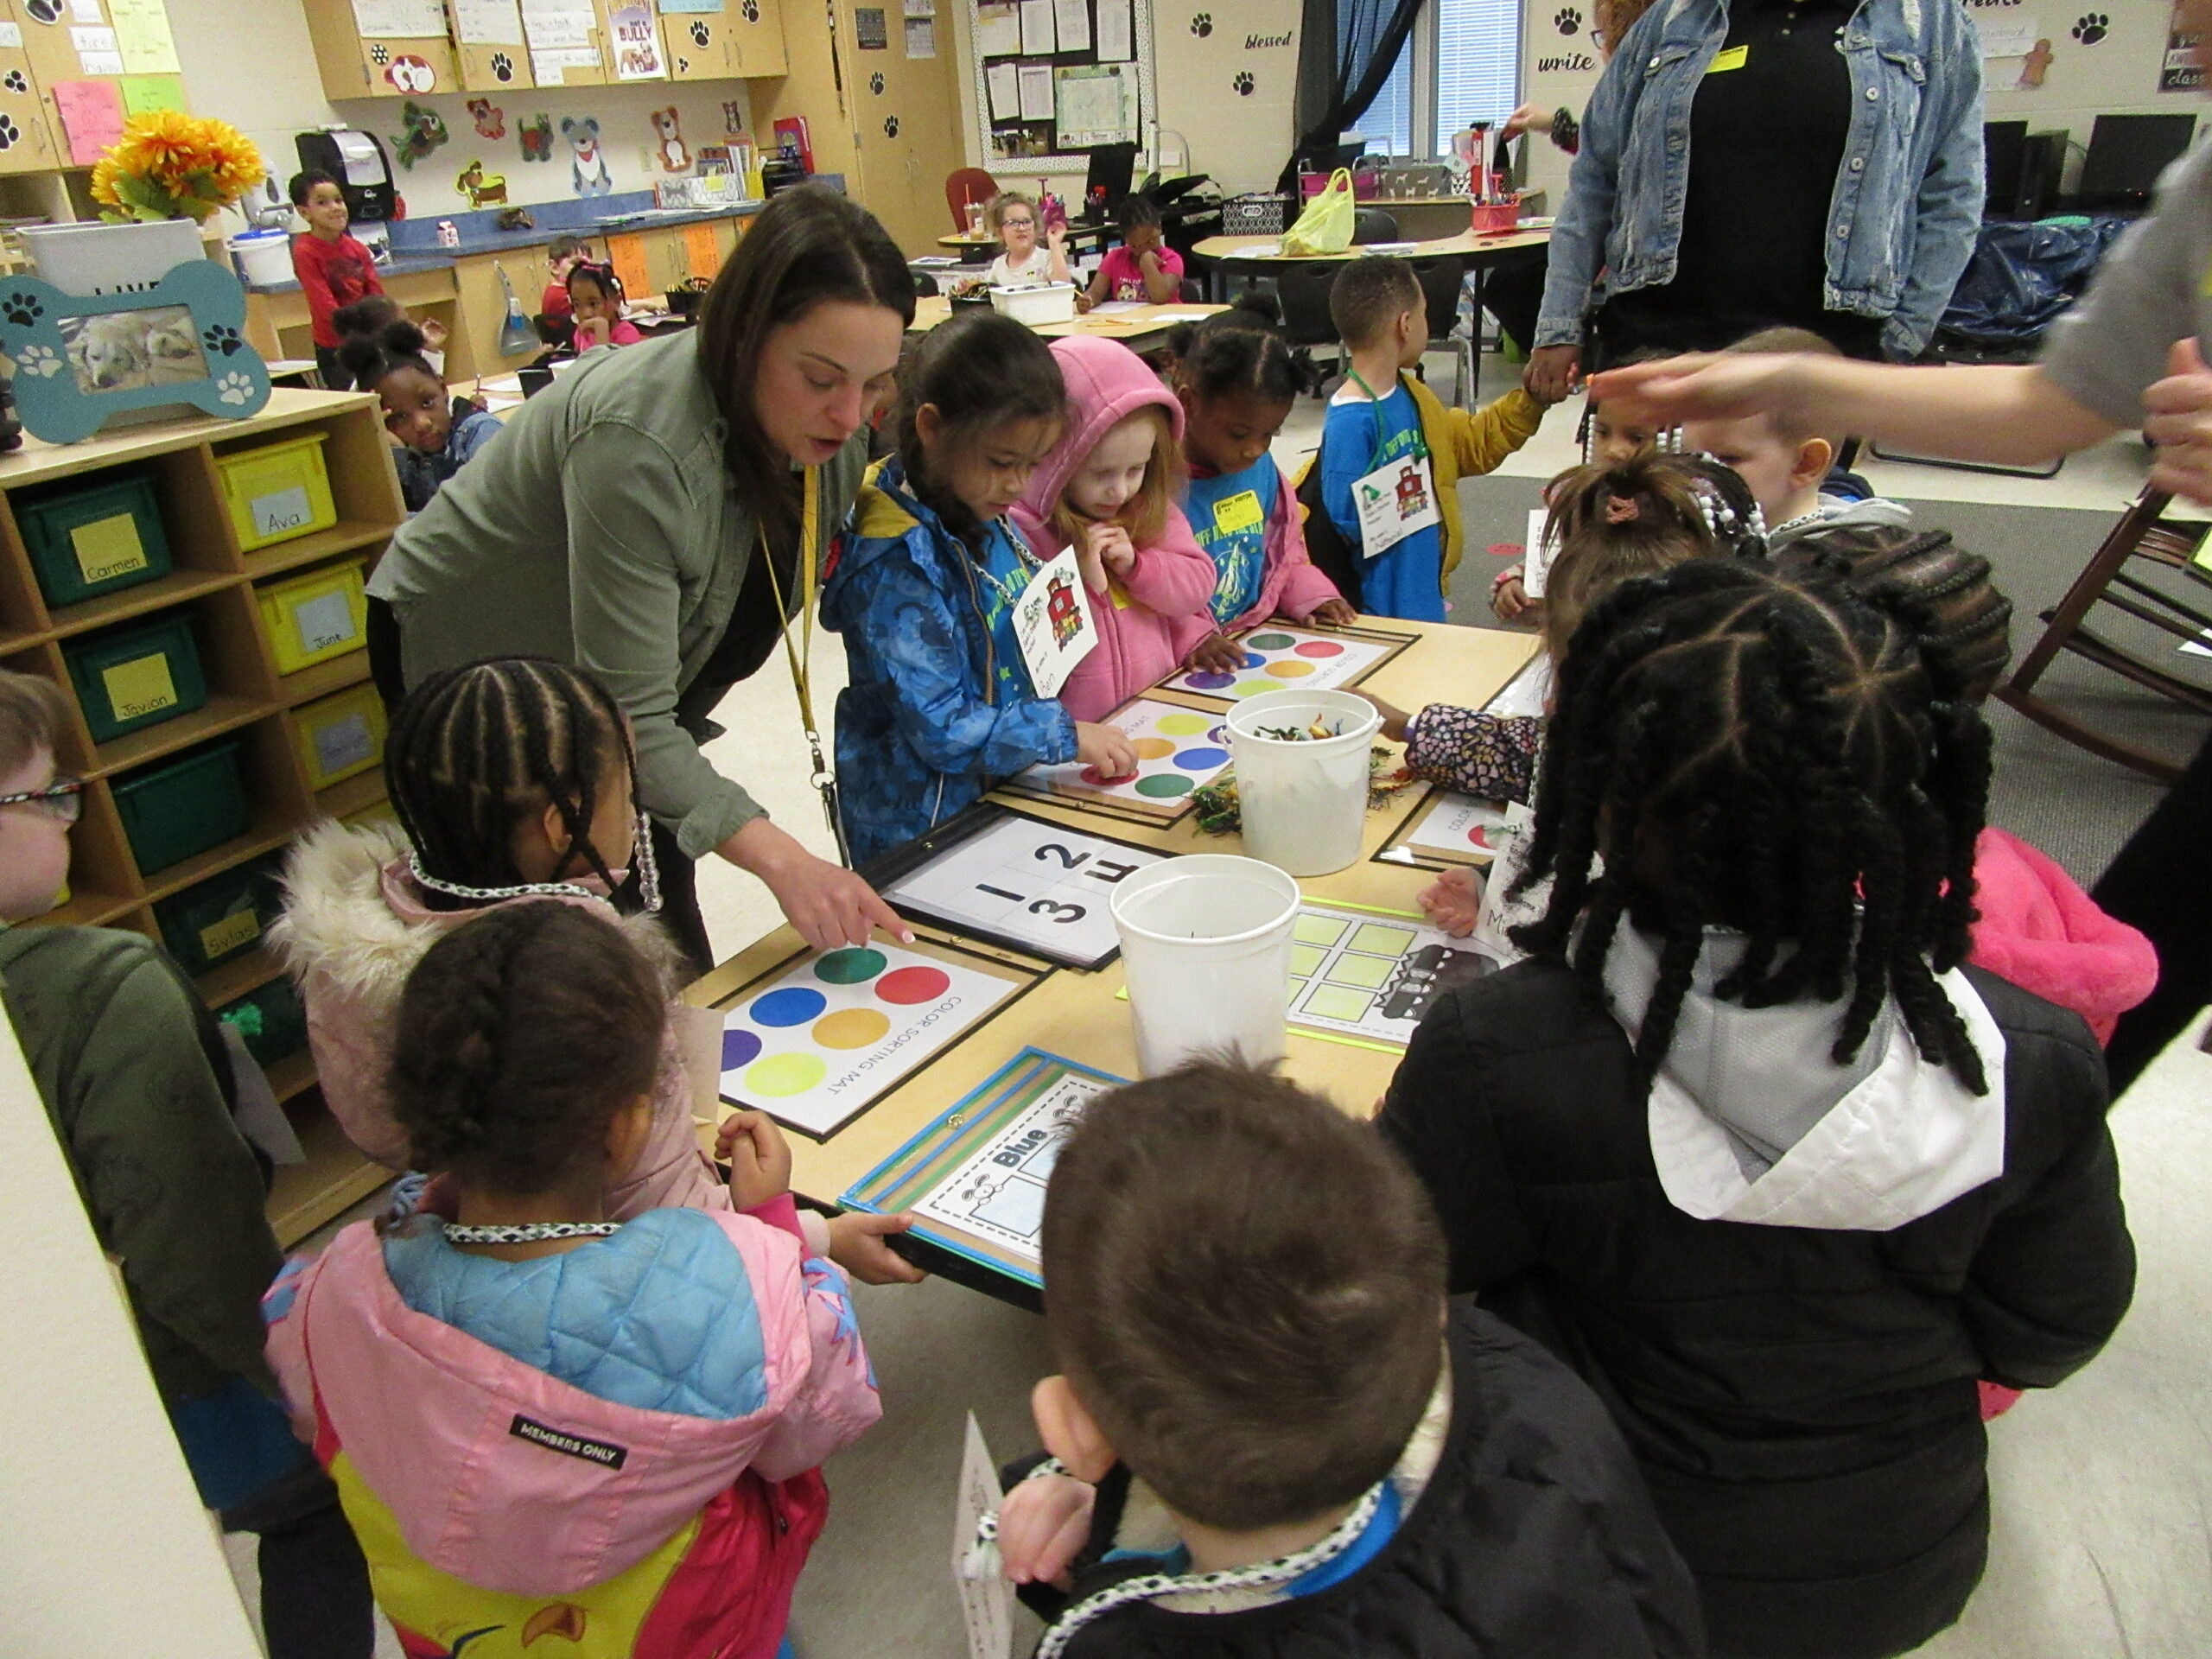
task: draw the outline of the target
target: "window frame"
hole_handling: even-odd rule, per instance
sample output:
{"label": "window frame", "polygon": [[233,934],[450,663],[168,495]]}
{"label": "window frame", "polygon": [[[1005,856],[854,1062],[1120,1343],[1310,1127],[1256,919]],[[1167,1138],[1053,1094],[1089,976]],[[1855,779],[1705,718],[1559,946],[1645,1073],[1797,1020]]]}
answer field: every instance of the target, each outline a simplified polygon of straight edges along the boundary
{"label": "window frame", "polygon": [[[1439,130],[1440,93],[1439,54],[1440,50],[1440,0],[1424,0],[1405,49],[1409,57],[1408,147],[1402,154],[1393,147],[1386,152],[1391,157],[1419,162],[1452,160],[1448,142]],[[1513,67],[1511,109],[1521,102],[1525,75],[1524,54],[1516,48]],[[1524,7],[1515,7],[1519,18],[1516,36],[1528,25]],[[1394,135],[1379,135],[1370,142],[1393,143]],[[1363,130],[1364,115],[1356,129]]]}

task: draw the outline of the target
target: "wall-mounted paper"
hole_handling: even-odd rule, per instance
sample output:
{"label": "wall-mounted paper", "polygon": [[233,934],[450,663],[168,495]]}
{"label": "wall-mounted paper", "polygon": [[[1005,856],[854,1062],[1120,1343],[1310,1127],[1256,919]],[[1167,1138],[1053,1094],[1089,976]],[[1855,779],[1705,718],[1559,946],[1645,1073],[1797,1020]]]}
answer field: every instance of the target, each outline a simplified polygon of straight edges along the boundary
{"label": "wall-mounted paper", "polygon": [[1133,29],[1130,0],[1096,0],[1096,59],[1101,62],[1128,61],[1134,57]]}
{"label": "wall-mounted paper", "polygon": [[109,10],[114,32],[118,40],[125,73],[135,75],[177,75],[181,71],[163,0],[111,0]]}
{"label": "wall-mounted paper", "polygon": [[92,76],[121,76],[124,72],[124,60],[119,52],[80,52],[78,55],[80,73]]}
{"label": "wall-mounted paper", "polygon": [[0,22],[0,48],[20,49],[23,44],[21,25],[11,22]]}
{"label": "wall-mounted paper", "polygon": [[442,38],[447,31],[442,0],[352,0],[357,33],[365,39],[388,38],[410,39]]}
{"label": "wall-mounted paper", "polygon": [[1053,0],[1020,0],[1021,51],[1028,54],[1050,54],[1057,49],[1053,11]]}
{"label": "wall-mounted paper", "polygon": [[999,62],[987,65],[985,73],[991,116],[995,122],[1013,121],[1020,118],[1017,66],[1012,62]]}
{"label": "wall-mounted paper", "polygon": [[518,0],[454,0],[454,15],[458,38],[463,44],[484,46],[519,46],[526,43]]}
{"label": "wall-mounted paper", "polygon": [[905,16],[910,18],[934,18],[936,14],[936,0],[904,0],[903,11]]}
{"label": "wall-mounted paper", "polygon": [[136,75],[124,77],[120,83],[126,117],[162,110],[186,112],[188,109],[181,78],[175,75]]}
{"label": "wall-mounted paper", "polygon": [[984,57],[1014,55],[1022,51],[1020,10],[1016,3],[986,3],[977,7],[976,41],[977,52]]}
{"label": "wall-mounted paper", "polygon": [[658,10],[664,13],[706,14],[721,14],[724,10],[723,0],[661,0]]}
{"label": "wall-mounted paper", "polygon": [[[594,34],[597,25],[597,13],[588,0],[522,0],[522,16],[527,42],[533,54],[573,52],[594,46]],[[578,63],[571,67],[597,67],[597,56],[594,51],[588,65]]]}
{"label": "wall-mounted paper", "polygon": [[611,47],[617,80],[625,82],[666,79],[668,71],[661,55],[658,22],[651,4],[640,3],[611,9],[609,17],[613,37]]}
{"label": "wall-mounted paper", "polygon": [[1089,0],[1054,0],[1054,13],[1058,41],[1057,50],[1063,53],[1088,50],[1090,45],[1090,24]]}
{"label": "wall-mounted paper", "polygon": [[2037,19],[2026,16],[1983,16],[1974,20],[1983,59],[2024,57],[2032,51],[2037,40],[2044,37]]}
{"label": "wall-mounted paper", "polygon": [[1056,143],[1062,149],[1122,142],[1132,137],[1135,120],[1128,106],[1128,79],[1110,64],[1058,67],[1054,71]]}
{"label": "wall-mounted paper", "polygon": [[100,0],[71,0],[71,16],[73,22],[92,26],[104,25],[107,21]]}
{"label": "wall-mounted paper", "polygon": [[1052,72],[1050,64],[1034,64],[1024,62],[1018,67],[1020,114],[1023,120],[1051,120],[1055,113]]}
{"label": "wall-mounted paper", "polygon": [[905,53],[908,60],[935,59],[934,19],[908,17],[904,20]]}
{"label": "wall-mounted paper", "polygon": [[121,92],[115,83],[101,80],[57,81],[51,89],[64,126],[73,164],[89,166],[98,162],[105,150],[121,140],[125,118]]}
{"label": "wall-mounted paper", "polygon": [[78,53],[113,54],[120,51],[115,30],[106,27],[71,27],[70,33],[73,46]]}

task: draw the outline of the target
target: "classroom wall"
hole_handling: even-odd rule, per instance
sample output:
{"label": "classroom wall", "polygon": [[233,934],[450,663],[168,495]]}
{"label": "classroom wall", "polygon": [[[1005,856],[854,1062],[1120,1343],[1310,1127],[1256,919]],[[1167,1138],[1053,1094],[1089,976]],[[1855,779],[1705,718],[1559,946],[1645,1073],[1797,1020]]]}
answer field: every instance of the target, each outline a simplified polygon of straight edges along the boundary
{"label": "classroom wall", "polygon": [[[1988,29],[1987,44],[2012,44],[1996,37],[2018,30],[2032,36],[2029,55],[1984,59],[1985,97],[1988,119],[2028,119],[2032,132],[2067,128],[2077,143],[2087,144],[2098,113],[2203,113],[2202,92],[2158,90],[2171,22],[2164,0],[2127,0],[2122,4],[2061,4],[2053,0],[1966,0],[1970,14]],[[2078,175],[2081,155],[2071,154],[2066,177],[2069,188]],[[2024,86],[2033,66],[2042,68],[2041,86]]]}
{"label": "classroom wall", "polygon": [[[661,175],[651,155],[650,111],[676,105],[684,141],[693,146],[720,142],[724,134],[723,100],[736,100],[749,124],[751,82],[658,82],[568,90],[429,96],[419,101],[438,111],[450,140],[411,169],[394,168],[411,218],[435,217],[468,207],[454,178],[474,158],[507,179],[509,201],[519,204],[573,198],[571,168],[558,132],[563,117],[595,117],[616,192],[648,188]],[[293,135],[337,121],[373,131],[390,146],[402,129],[399,99],[327,100],[299,0],[167,0],[188,102],[195,113],[228,119],[254,140],[280,185],[298,168]],[[518,124],[542,111],[552,117],[556,153],[549,162],[523,162]],[[504,112],[505,134],[497,140],[480,137],[466,105],[474,96],[485,96]],[[791,8],[804,14],[808,0],[790,0]]]}

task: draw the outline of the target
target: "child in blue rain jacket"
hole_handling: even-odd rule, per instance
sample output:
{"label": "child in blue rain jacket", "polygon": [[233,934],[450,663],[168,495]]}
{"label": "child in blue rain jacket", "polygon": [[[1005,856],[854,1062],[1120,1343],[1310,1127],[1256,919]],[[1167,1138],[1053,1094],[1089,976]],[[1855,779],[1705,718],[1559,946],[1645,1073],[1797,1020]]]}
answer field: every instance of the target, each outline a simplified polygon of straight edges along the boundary
{"label": "child in blue rain jacket", "polygon": [[1005,517],[1065,423],[1065,393],[1059,371],[1046,344],[1027,327],[992,314],[970,314],[930,333],[904,376],[896,454],[870,470],[820,601],[823,625],[845,635],[850,681],[837,700],[836,754],[842,822],[854,861],[860,865],[941,823],[1000,779],[1033,764],[1080,760],[1114,778],[1135,772],[1136,757],[1127,736],[1114,728],[1074,721],[1058,701],[1036,696],[1014,633],[1013,609],[1038,563]]}

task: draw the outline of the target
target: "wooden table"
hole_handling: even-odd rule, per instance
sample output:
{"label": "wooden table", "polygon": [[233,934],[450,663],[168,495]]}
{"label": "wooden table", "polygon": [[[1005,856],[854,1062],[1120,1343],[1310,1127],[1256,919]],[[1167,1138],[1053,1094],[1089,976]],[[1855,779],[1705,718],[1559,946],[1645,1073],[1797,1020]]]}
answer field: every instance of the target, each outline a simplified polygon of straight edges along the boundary
{"label": "wooden table", "polygon": [[[825,1141],[792,1133],[794,1190],[807,1198],[831,1202],[1027,1046],[1124,1077],[1138,1076],[1134,1034],[1119,957],[1095,974],[1058,968]],[[1473,706],[1487,701],[1534,652],[1533,637],[1491,630],[1374,618],[1370,626],[1415,636],[1417,642],[1376,670],[1362,684],[1408,709],[1438,700]],[[1414,912],[1417,893],[1435,878],[1427,870],[1372,861],[1372,855],[1427,796],[1415,785],[1368,815],[1362,858],[1341,873],[1300,880],[1307,898]],[[1397,1055],[1312,1037],[1290,1031],[1286,1073],[1361,1117],[1370,1116],[1397,1065]],[[1038,817],[1173,853],[1241,852],[1238,837],[1205,835],[1188,813],[1174,825],[1147,828],[1083,806],[1002,795],[993,797]],[[784,925],[692,984],[684,999],[698,1007],[726,1006],[754,981],[805,950],[798,934]],[[1033,967],[1031,958],[968,941],[965,948],[1009,963]],[[1221,705],[1170,690],[1147,695],[1218,714]],[[1007,1280],[982,1287],[1019,1301],[1027,1287]],[[925,938],[956,937],[937,927],[917,928]]]}
{"label": "wooden table", "polygon": [[[1084,335],[1119,340],[1141,353],[1160,344],[1177,321],[1210,315],[1227,308],[1224,305],[1194,302],[1175,302],[1164,305],[1142,305],[1116,311],[1082,313],[1066,321],[1031,325],[1035,332],[1047,339]],[[950,299],[941,296],[919,297],[910,333],[925,334],[948,321],[952,312]]]}
{"label": "wooden table", "polygon": [[[1216,265],[1227,265],[1259,270],[1272,265],[1344,262],[1362,257],[1374,250],[1357,245],[1335,253],[1286,255],[1279,251],[1281,236],[1247,235],[1209,237],[1194,245],[1193,253]],[[1400,254],[1409,260],[1456,257],[1474,268],[1510,252],[1548,245],[1552,232],[1547,227],[1478,236],[1466,231],[1442,238],[1416,242]]]}

